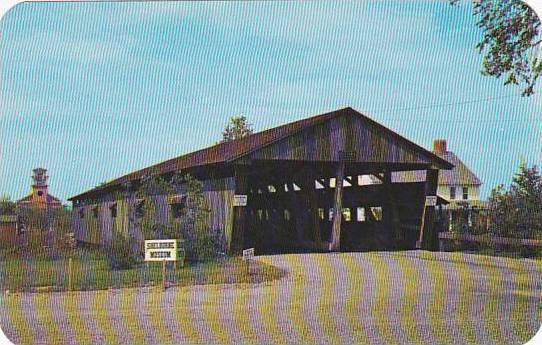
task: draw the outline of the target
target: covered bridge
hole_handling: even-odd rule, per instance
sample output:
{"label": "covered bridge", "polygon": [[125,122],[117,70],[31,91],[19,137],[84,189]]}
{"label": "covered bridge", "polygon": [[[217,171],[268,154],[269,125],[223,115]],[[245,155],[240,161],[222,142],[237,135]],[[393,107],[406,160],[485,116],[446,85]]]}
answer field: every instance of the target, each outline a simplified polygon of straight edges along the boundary
{"label": "covered bridge", "polygon": [[[124,196],[123,189],[135,187],[141,178],[152,171],[168,176],[177,171],[188,172],[203,183],[204,192],[211,210],[208,220],[209,230],[222,236],[227,253],[238,254],[244,248],[254,247],[257,254],[284,252],[413,249],[420,238],[423,249],[437,249],[438,239],[434,224],[434,206],[426,206],[426,196],[436,196],[438,169],[452,169],[450,163],[351,108],[344,108],[256,133],[234,141],[220,143],[205,149],[184,155],[126,175],[71,198],[73,205],[73,223],[76,239],[80,242],[102,245],[110,241],[113,227],[124,230],[136,243],[142,240],[141,229],[129,229],[128,210],[136,205]],[[178,195],[161,196],[157,203],[157,222],[171,219],[176,200],[182,200],[182,194]],[[423,178],[412,182],[406,182],[397,175],[413,171],[422,172]],[[246,204],[234,205],[234,200],[243,200],[246,195]]]}

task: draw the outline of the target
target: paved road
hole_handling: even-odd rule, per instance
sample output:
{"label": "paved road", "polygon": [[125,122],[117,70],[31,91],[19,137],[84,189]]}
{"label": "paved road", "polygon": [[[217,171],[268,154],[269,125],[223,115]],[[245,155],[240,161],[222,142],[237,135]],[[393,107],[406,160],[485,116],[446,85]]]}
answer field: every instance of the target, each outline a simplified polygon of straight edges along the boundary
{"label": "paved road", "polygon": [[145,288],[69,293],[22,293],[2,296],[0,307],[1,326],[6,335],[16,343],[59,344],[133,344],[182,343],[275,344],[431,344],[438,343],[461,344],[522,344],[535,334],[541,323],[540,296],[542,272],[542,262],[452,253],[413,252],[280,255],[257,257],[262,261],[285,269],[290,273],[280,281],[249,285],[211,285],[172,288],[164,292],[154,288]]}

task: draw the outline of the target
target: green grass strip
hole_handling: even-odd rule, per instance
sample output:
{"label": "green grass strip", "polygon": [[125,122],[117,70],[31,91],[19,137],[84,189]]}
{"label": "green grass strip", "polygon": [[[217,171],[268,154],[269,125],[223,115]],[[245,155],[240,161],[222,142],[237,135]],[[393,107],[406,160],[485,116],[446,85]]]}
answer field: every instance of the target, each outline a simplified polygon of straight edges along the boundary
{"label": "green grass strip", "polygon": [[[415,315],[411,312],[416,308],[418,301],[419,280],[422,279],[418,270],[414,266],[412,258],[404,256],[391,255],[391,257],[396,263],[401,270],[403,290],[402,300],[400,312],[400,322],[403,330],[411,343],[416,344],[420,344],[425,343]],[[416,264],[420,264],[419,260]]]}
{"label": "green grass strip", "polygon": [[431,288],[430,287],[431,294],[429,303],[427,305],[426,315],[433,335],[438,344],[454,344],[454,340],[449,333],[443,320],[443,307],[449,302],[446,300],[445,287],[448,283],[446,279],[445,267],[437,260],[436,260],[431,252],[421,251],[419,255],[421,263],[427,266],[428,272],[428,277]]}
{"label": "green grass strip", "polygon": [[387,309],[391,286],[389,269],[388,265],[378,253],[368,253],[365,257],[375,273],[373,277],[375,278],[374,301],[372,312],[373,320],[381,338],[381,342],[390,345],[394,345],[399,343],[398,339],[391,333],[390,324],[393,321],[389,319]]}
{"label": "green grass strip", "polygon": [[307,286],[305,276],[307,269],[297,255],[285,255],[284,258],[289,267],[288,272],[299,272],[298,274],[294,273],[292,278],[294,279],[295,283],[289,285],[290,293],[288,307],[288,313],[293,327],[296,332],[299,342],[306,344],[314,344],[316,341],[312,333],[311,327],[307,323],[304,317],[305,311],[303,310],[303,306],[307,297],[307,292],[312,291],[312,287]]}
{"label": "green grass strip", "polygon": [[353,259],[352,255],[348,254],[338,256],[338,258],[346,268],[348,277],[347,296],[345,300],[344,311],[347,323],[352,334],[357,344],[369,344],[368,338],[363,328],[362,324],[364,321],[360,315],[359,307],[361,303],[367,303],[363,299],[364,291],[362,291],[364,277],[368,274],[363,269],[360,263]]}

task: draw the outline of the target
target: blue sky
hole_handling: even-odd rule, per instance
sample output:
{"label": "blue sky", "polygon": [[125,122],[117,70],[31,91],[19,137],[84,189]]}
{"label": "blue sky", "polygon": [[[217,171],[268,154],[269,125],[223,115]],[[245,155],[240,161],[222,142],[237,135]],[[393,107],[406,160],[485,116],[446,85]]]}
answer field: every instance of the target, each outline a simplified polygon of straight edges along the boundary
{"label": "blue sky", "polygon": [[398,1],[321,2],[219,2],[21,3],[6,14],[0,23],[1,102],[0,115],[0,192],[17,199],[29,192],[31,170],[39,165],[49,169],[51,192],[64,200],[103,182],[148,165],[215,143],[230,116],[243,114],[260,130],[344,106],[351,106],[423,146],[430,149],[433,138],[447,138],[449,148],[460,156],[484,182],[484,196],[496,184],[509,182],[523,155],[529,164],[541,164],[541,89],[534,97],[521,98],[519,88],[502,86],[502,81],[480,76],[481,58],[474,47],[479,37],[469,0],[454,8],[445,1]]}

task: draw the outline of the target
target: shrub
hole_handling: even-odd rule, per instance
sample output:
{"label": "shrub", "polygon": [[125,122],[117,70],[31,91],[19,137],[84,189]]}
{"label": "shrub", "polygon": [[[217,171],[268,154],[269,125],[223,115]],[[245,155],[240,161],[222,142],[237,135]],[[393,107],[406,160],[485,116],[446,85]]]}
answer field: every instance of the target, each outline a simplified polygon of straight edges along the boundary
{"label": "shrub", "polygon": [[128,237],[123,233],[119,231],[113,231],[112,239],[110,243],[105,249],[105,254],[110,268],[117,270],[129,269],[135,265],[138,261],[137,256],[133,254],[130,247],[130,243]]}

